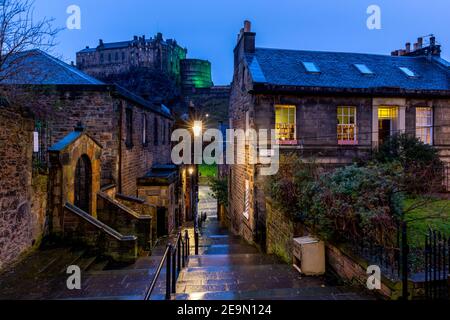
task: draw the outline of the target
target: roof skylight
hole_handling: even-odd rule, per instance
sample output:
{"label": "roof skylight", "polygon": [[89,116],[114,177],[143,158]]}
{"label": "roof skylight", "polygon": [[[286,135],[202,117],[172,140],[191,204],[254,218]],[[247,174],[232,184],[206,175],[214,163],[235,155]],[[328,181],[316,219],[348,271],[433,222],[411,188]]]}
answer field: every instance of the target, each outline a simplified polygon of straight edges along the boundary
{"label": "roof skylight", "polygon": [[406,67],[399,67],[399,69],[403,72],[409,77],[416,77],[416,75],[413,71]]}
{"label": "roof skylight", "polygon": [[374,73],[364,64],[354,64],[354,65],[362,74],[369,75]]}
{"label": "roof skylight", "polygon": [[314,62],[302,62],[307,72],[312,73],[320,73],[320,70]]}

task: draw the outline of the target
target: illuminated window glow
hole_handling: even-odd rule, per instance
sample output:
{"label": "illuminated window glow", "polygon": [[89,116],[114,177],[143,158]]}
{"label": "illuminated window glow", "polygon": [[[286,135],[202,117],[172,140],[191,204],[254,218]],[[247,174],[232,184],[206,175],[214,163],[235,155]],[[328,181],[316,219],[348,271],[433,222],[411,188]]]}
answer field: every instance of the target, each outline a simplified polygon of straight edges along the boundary
{"label": "illuminated window glow", "polygon": [[433,115],[432,108],[428,107],[421,107],[416,109],[416,137],[426,144],[433,144]]}
{"label": "illuminated window glow", "polygon": [[276,117],[275,121],[276,139],[282,143],[284,141],[292,141],[296,140],[296,107],[288,105],[276,105],[275,107]]}
{"label": "illuminated window glow", "polygon": [[338,144],[357,144],[357,138],[356,115],[356,107],[337,107],[337,128]]}

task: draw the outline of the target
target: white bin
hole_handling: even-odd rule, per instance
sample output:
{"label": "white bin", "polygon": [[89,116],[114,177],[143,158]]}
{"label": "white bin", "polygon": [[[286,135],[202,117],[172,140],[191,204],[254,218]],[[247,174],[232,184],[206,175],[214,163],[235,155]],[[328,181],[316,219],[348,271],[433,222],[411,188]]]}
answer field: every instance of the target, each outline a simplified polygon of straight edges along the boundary
{"label": "white bin", "polygon": [[309,276],[314,276],[323,275],[325,272],[325,247],[324,242],[312,237],[306,237],[294,238],[293,253],[294,259],[294,263],[300,270],[302,274]]}

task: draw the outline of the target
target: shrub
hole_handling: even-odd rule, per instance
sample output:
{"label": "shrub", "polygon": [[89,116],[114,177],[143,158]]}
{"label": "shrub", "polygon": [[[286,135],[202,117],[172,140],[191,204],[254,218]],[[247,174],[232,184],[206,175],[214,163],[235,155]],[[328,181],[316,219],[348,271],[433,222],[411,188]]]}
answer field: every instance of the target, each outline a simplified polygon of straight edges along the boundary
{"label": "shrub", "polygon": [[338,169],[334,172],[323,174],[316,183],[312,204],[308,212],[307,223],[314,232],[325,239],[332,239],[336,241],[353,241],[357,239],[364,239],[376,244],[384,245],[392,243],[397,223],[401,217],[403,196],[399,189],[399,183],[403,174],[401,164],[394,162],[383,165],[372,165],[365,167],[359,167],[354,165]]}
{"label": "shrub", "polygon": [[405,134],[393,136],[378,148],[380,149],[374,155],[374,160],[379,163],[391,163],[396,162],[400,163],[404,171],[404,177],[402,183],[403,188],[406,193],[413,195],[438,192],[442,190],[443,164],[439,157],[438,151],[431,145],[425,144],[418,139]]}
{"label": "shrub", "polygon": [[228,183],[226,178],[214,178],[216,177],[210,179],[209,185],[211,188],[213,197],[218,200],[219,204],[226,206],[228,205]]}
{"label": "shrub", "polygon": [[310,163],[304,162],[294,153],[289,154],[284,154],[280,156],[280,163],[279,170],[277,174],[269,178],[268,193],[271,197],[276,208],[291,217],[296,219],[304,217],[305,213],[311,205],[312,198],[314,190],[314,182],[318,179],[319,168],[314,162]]}

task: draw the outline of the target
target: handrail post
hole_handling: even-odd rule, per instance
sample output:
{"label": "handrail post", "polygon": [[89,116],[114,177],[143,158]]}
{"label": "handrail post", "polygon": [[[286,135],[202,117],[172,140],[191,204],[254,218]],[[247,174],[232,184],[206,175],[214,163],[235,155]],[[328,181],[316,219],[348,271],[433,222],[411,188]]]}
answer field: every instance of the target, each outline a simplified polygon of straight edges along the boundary
{"label": "handrail post", "polygon": [[189,256],[190,254],[190,246],[189,242],[190,238],[189,240],[188,230],[185,230],[186,247],[186,255]]}
{"label": "handrail post", "polygon": [[172,279],[172,289],[171,287],[172,293],[176,293],[176,250],[177,250],[175,245],[174,248],[173,253],[171,257],[172,261],[172,269],[171,273]]}
{"label": "handrail post", "polygon": [[168,254],[166,258],[166,297],[165,295],[166,300],[170,300],[171,298],[171,260],[172,250],[172,246],[170,243],[168,246]]}
{"label": "handrail post", "polygon": [[186,257],[185,252],[186,252],[185,243],[184,241],[180,240],[181,244],[182,252],[182,268],[185,268],[186,263],[185,258]]}
{"label": "handrail post", "polygon": [[199,245],[199,235],[197,230],[195,230],[195,234],[194,238],[195,244],[195,255],[196,255],[200,254],[198,252],[199,247],[198,249]]}
{"label": "handrail post", "polygon": [[181,233],[180,235],[177,242],[177,273],[179,274],[181,270]]}

